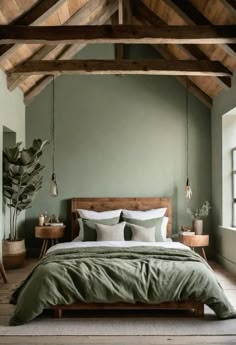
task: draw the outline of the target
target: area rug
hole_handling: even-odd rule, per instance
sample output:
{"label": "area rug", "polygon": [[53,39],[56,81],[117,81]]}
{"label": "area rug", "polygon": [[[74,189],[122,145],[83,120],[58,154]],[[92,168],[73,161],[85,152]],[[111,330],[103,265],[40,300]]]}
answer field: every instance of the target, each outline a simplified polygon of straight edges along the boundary
{"label": "area rug", "polygon": [[60,319],[55,319],[43,316],[27,324],[21,326],[11,327],[7,326],[8,318],[1,320],[0,331],[0,336],[49,336],[103,335],[128,335],[132,336],[145,335],[161,335],[165,336],[184,335],[236,335],[236,319],[225,320],[223,321],[217,320],[211,312],[208,312],[204,318],[184,317],[178,316],[174,317],[170,315],[153,317],[145,317],[141,316],[135,317],[127,317],[123,316],[117,317],[72,317],[67,317]]}

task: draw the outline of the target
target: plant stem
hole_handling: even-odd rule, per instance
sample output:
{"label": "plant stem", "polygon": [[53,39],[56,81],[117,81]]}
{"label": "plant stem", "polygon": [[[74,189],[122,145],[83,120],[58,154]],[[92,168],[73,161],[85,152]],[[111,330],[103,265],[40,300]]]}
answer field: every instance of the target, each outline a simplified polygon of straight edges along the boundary
{"label": "plant stem", "polygon": [[15,224],[15,239],[18,240],[17,223],[18,213],[16,208]]}
{"label": "plant stem", "polygon": [[18,187],[17,199],[16,201],[14,213],[14,240],[18,240],[17,227],[17,221],[18,213],[17,215],[18,209],[19,197],[22,180],[22,176],[20,179],[20,181]]}
{"label": "plant stem", "polygon": [[10,199],[10,233],[9,237],[11,241],[12,239],[12,229],[13,231],[12,226],[12,210],[11,203],[12,199]]}
{"label": "plant stem", "polygon": [[14,207],[13,216],[13,235],[11,240],[15,240],[15,209]]}

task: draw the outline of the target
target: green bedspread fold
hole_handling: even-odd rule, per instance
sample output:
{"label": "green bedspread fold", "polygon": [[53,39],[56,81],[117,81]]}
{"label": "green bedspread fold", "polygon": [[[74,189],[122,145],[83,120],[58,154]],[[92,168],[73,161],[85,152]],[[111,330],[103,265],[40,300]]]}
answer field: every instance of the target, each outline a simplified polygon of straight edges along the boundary
{"label": "green bedspread fold", "polygon": [[218,318],[223,319],[235,317],[235,311],[229,302],[209,265],[197,254],[189,250],[168,249],[159,247],[142,247],[121,248],[103,247],[59,249],[48,254],[41,260],[22,284],[14,293],[12,297],[12,302],[17,304],[14,314],[10,321],[10,325],[18,325],[32,320],[52,305],[70,304],[78,302],[93,303],[116,303],[120,302],[131,303],[149,303],[156,304],[169,301],[181,301],[194,299],[208,305],[216,314]]}

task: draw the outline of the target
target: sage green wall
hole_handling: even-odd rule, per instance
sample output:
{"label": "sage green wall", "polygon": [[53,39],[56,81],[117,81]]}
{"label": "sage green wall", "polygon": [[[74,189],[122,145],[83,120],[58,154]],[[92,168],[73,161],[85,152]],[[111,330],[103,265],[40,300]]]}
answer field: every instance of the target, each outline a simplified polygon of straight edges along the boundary
{"label": "sage green wall", "polygon": [[222,116],[226,115],[227,113],[236,114],[236,72],[232,79],[232,85],[231,89],[221,92],[216,98],[215,96],[212,112],[212,186],[213,212],[213,226],[216,252],[219,260],[229,269],[236,274],[236,254],[235,250],[236,236],[236,229],[234,228],[226,227],[223,223],[223,198],[222,175],[222,164],[223,160],[222,153]]}
{"label": "sage green wall", "polygon": [[[18,89],[13,92],[9,92],[7,88],[6,79],[4,73],[0,71],[0,150],[2,153],[3,145],[3,128],[4,126],[10,129],[16,133],[16,140],[24,143],[25,137],[25,106],[23,102],[23,96],[20,90]],[[2,168],[0,170],[0,227],[1,225],[0,234],[0,243],[4,233],[8,233],[9,229],[7,221],[4,217],[2,203],[3,203],[2,192]],[[24,213],[21,217],[19,223],[24,222]],[[2,167],[2,154],[0,154],[0,166]],[[0,260],[2,255],[2,247],[0,244]]]}
{"label": "sage green wall", "polygon": [[[47,149],[44,159],[46,165],[44,186],[32,209],[27,212],[28,226],[32,234],[39,212],[46,210],[50,213],[59,213],[65,221],[66,215],[66,200],[72,197],[97,197],[108,196],[121,197],[170,196],[173,200],[173,218],[174,232],[177,233],[180,225],[190,223],[189,217],[186,213],[187,203],[184,196],[184,187],[186,179],[186,90],[172,77],[158,76],[62,76],[56,80],[56,170],[59,187],[59,198],[49,197],[49,183],[51,171],[51,148]],[[211,126],[210,111],[194,97],[190,95],[190,175],[194,196],[189,206],[198,206],[205,200],[211,200]],[[27,107],[26,123],[27,141],[28,145],[34,137],[50,138],[50,128],[52,112],[52,85],[50,85]],[[113,57],[113,46],[92,46],[83,50],[79,56],[85,58],[106,58]],[[157,56],[151,49],[134,46],[129,56]]]}

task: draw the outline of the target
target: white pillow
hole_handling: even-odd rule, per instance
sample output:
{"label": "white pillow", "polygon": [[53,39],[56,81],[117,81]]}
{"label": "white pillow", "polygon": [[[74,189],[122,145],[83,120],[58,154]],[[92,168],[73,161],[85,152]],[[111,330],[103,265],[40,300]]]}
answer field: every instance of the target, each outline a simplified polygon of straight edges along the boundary
{"label": "white pillow", "polygon": [[82,209],[77,209],[77,213],[78,212],[80,217],[82,218],[89,219],[97,219],[95,220],[104,219],[108,219],[118,217],[120,216],[122,210],[120,209],[109,211],[99,212]]}
{"label": "white pillow", "polygon": [[159,208],[157,209],[153,209],[145,211],[135,211],[123,209],[122,212],[124,216],[128,218],[132,218],[140,220],[148,220],[148,219],[164,217],[166,212],[167,208]]}
{"label": "white pillow", "polygon": [[163,217],[163,219],[161,227],[161,234],[164,241],[168,240],[167,239],[167,227],[169,218],[167,217]]}

